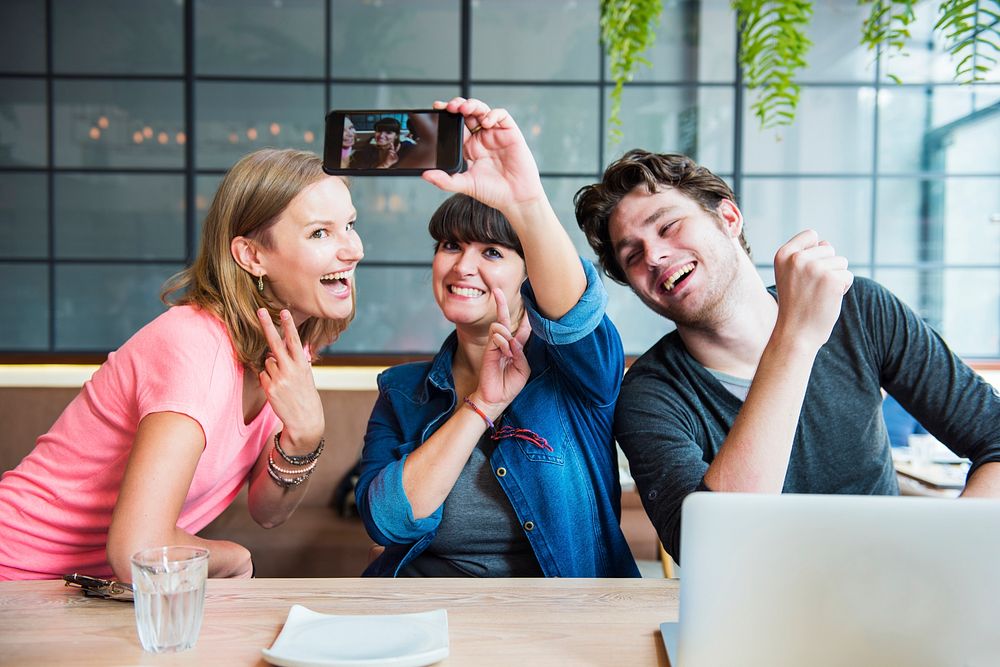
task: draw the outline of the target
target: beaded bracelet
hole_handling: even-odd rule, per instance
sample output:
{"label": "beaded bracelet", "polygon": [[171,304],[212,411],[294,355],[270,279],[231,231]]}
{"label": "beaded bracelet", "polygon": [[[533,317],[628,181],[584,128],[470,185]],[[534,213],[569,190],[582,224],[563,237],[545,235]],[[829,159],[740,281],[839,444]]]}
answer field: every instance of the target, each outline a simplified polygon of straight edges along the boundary
{"label": "beaded bracelet", "polygon": [[289,488],[302,483],[307,480],[310,476],[309,474],[304,475],[296,478],[288,479],[283,478],[272,470],[271,466],[268,466],[267,471],[269,475],[277,484],[283,488]]}
{"label": "beaded bracelet", "polygon": [[310,474],[315,469],[317,462],[315,461],[304,468],[296,470],[279,467],[274,460],[273,455],[273,448],[269,454],[268,466],[276,472],[287,475],[305,475]]}
{"label": "beaded bracelet", "polygon": [[464,402],[467,406],[481,417],[490,429],[495,429],[495,423],[469,398],[465,396]]}
{"label": "beaded bracelet", "polygon": [[274,438],[274,444],[275,448],[279,454],[287,463],[300,466],[312,463],[318,459],[324,448],[325,444],[325,438],[321,438],[319,444],[315,450],[308,454],[298,456],[285,453],[280,446],[280,437],[283,431],[279,431]]}

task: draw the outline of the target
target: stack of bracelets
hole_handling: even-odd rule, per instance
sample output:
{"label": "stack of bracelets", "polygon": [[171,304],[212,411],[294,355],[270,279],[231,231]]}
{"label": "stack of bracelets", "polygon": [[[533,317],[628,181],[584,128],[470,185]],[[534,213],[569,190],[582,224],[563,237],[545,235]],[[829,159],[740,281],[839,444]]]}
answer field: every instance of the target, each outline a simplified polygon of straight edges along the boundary
{"label": "stack of bracelets", "polygon": [[[274,447],[269,454],[267,471],[271,478],[281,487],[288,488],[296,486],[307,480],[315,469],[318,459],[324,448],[325,439],[321,438],[318,446],[313,452],[300,456],[290,455],[283,451],[280,445],[280,431],[274,436]],[[289,464],[296,466],[306,466],[296,470],[284,468],[277,465],[273,457],[276,450],[282,459]],[[293,477],[284,477],[284,475],[292,475]]]}

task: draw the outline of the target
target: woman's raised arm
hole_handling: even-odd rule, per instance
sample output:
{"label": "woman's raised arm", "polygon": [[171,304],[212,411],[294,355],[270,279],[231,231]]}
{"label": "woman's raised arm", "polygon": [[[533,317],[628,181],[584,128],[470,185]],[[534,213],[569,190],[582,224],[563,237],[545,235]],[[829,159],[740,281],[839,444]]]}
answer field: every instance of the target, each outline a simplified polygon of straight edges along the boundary
{"label": "woman's raised arm", "polygon": [[459,98],[446,102],[435,102],[434,107],[464,115],[467,129],[464,145],[465,158],[469,164],[468,171],[451,175],[439,170],[424,172],[424,179],[445,191],[464,193],[502,212],[510,222],[522,245],[528,275],[540,310],[545,317],[555,320],[566,314],[579,300],[588,284],[574,245],[558,219],[543,189],[537,166],[520,130],[508,112],[503,109],[492,109],[480,100]]}

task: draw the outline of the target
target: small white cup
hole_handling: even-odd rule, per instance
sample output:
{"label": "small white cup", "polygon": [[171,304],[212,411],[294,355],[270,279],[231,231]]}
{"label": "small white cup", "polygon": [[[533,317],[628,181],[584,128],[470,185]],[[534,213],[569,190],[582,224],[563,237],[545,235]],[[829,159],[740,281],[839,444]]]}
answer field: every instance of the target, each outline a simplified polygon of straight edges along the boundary
{"label": "small white cup", "polygon": [[193,647],[199,635],[202,622],[209,551],[203,548],[183,546],[165,546],[139,551],[131,556],[132,583],[138,636],[144,650],[154,653],[177,652]]}

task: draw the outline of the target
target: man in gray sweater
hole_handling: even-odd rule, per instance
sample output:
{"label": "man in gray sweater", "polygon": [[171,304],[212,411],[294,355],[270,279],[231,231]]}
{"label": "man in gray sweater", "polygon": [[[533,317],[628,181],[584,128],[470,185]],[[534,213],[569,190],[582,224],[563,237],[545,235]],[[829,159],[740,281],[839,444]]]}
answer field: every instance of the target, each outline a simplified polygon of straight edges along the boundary
{"label": "man in gray sweater", "polygon": [[608,167],[601,182],[581,189],[575,198],[577,219],[608,276],[631,289],[651,309],[677,325],[629,368],[616,409],[615,434],[627,457],[643,503],[667,551],[679,562],[681,503],[687,495],[697,490],[721,492],[899,494],[880,405],[883,387],[940,440],[973,463],[962,496],[1000,496],[1000,395],[947,348],[942,339],[889,291],[872,281],[853,277],[844,259],[812,230],[802,231],[779,249],[774,260],[776,288],[766,288],[753,265],[743,233],[744,220],[730,188],[721,179],[684,156],[633,150]]}

